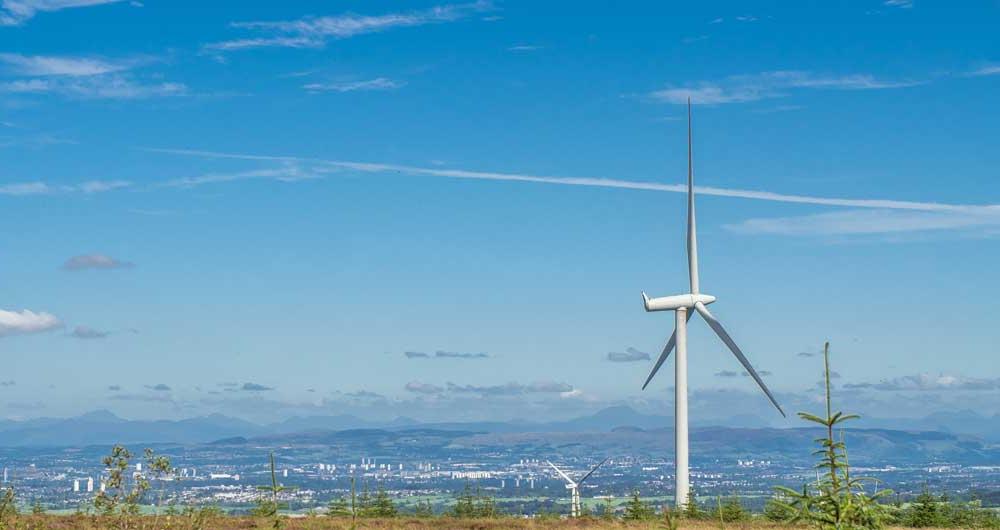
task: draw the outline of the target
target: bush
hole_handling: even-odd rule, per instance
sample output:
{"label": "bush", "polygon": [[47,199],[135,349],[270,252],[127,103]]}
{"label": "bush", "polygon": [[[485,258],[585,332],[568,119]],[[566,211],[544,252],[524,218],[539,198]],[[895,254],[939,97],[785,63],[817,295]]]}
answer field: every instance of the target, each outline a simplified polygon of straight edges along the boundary
{"label": "bush", "polygon": [[635,490],[630,500],[626,503],[623,517],[625,520],[638,521],[648,520],[655,517],[655,511],[646,503],[641,498],[639,492]]}
{"label": "bush", "polygon": [[825,417],[802,412],[797,415],[804,420],[821,425],[826,429],[826,435],[816,440],[821,448],[813,453],[821,457],[816,467],[824,473],[814,486],[814,492],[806,485],[799,491],[784,487],[776,488],[778,496],[771,501],[777,510],[784,510],[791,515],[789,522],[804,523],[823,530],[860,529],[882,529],[889,514],[885,507],[878,502],[879,498],[891,494],[891,490],[883,490],[869,497],[864,489],[864,483],[873,480],[851,476],[846,444],[841,429],[841,439],[837,440],[833,433],[840,424],[859,417],[832,411],[829,357],[829,342],[824,345],[824,360],[826,411]]}
{"label": "bush", "polygon": [[720,496],[717,501],[717,507],[715,517],[723,522],[736,522],[748,520],[750,518],[750,514],[743,505],[740,497],[731,497],[723,500]]}
{"label": "bush", "polygon": [[993,529],[1000,528],[1000,517],[996,512],[983,508],[978,501],[967,502],[951,501],[945,496],[935,497],[926,488],[914,501],[899,511],[897,518],[897,523],[908,527],[921,528],[931,527],[950,528],[963,528],[972,529],[976,528]]}

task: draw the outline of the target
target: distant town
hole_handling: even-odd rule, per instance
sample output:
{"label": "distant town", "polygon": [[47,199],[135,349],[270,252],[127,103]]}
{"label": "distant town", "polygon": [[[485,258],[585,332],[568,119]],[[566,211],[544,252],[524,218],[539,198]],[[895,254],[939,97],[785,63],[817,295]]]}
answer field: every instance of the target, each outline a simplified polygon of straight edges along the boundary
{"label": "distant town", "polygon": [[[404,512],[420,502],[430,502],[438,512],[445,512],[459,494],[470,491],[492,497],[503,512],[513,514],[566,513],[570,506],[564,482],[546,462],[552,460],[574,478],[583,475],[603,458],[593,454],[591,445],[477,442],[469,433],[423,430],[395,432],[360,430],[326,434],[326,439],[223,440],[215,443],[190,445],[153,445],[155,454],[169,456],[176,470],[166,474],[150,473],[142,458],[142,446],[131,447],[136,456],[129,472],[149,479],[152,485],[146,502],[164,509],[170,506],[216,506],[233,513],[248,512],[263,493],[258,487],[270,483],[269,454],[275,453],[277,480],[288,489],[281,494],[291,513],[323,512],[331,501],[351,496],[352,480],[357,495],[384,489]],[[85,512],[94,496],[105,487],[105,472],[100,461],[110,446],[54,449],[0,448],[3,486],[15,486],[22,502],[40,504],[48,511]],[[777,484],[798,487],[817,478],[809,459],[775,455],[760,459],[727,454],[722,457],[692,461],[692,481],[697,496],[707,499],[738,496],[748,508],[760,510]],[[900,458],[896,463],[877,467],[856,466],[857,473],[879,479],[878,488],[891,488],[899,500],[908,500],[927,489],[956,498],[978,498],[987,506],[1000,504],[993,489],[1000,480],[1000,465],[961,461],[910,462]],[[654,504],[667,504],[672,498],[674,468],[668,455],[614,455],[580,488],[584,507],[593,511],[602,506],[616,506],[635,491]],[[358,450],[367,445],[372,452]]]}

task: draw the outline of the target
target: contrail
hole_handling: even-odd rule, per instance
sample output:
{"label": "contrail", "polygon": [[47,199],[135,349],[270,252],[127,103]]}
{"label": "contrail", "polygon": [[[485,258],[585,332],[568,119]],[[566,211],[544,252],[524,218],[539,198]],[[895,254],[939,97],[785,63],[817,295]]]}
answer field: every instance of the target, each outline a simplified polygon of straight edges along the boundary
{"label": "contrail", "polygon": [[[142,148],[151,152],[211,158],[290,162],[300,162],[325,165],[369,173],[394,173],[466,179],[531,182],[575,186],[598,187],[686,193],[686,186],[682,184],[668,184],[594,177],[556,177],[520,174],[419,167],[402,165],[331,160],[291,156],[272,156],[229,153],[184,149],[160,148]],[[966,205],[929,202],[905,201],[886,199],[861,199],[831,198],[750,190],[696,186],[696,193],[707,195],[791,203],[863,208],[904,210],[990,213],[1000,213],[1000,205]]]}

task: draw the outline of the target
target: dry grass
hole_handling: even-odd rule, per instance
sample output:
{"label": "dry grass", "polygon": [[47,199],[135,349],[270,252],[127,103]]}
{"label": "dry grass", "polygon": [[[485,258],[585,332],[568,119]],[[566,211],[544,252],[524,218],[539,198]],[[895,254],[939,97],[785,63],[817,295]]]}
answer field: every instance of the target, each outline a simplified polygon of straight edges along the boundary
{"label": "dry grass", "polygon": [[[662,520],[639,522],[607,521],[595,519],[528,519],[508,517],[493,519],[459,519],[444,517],[429,519],[410,518],[382,519],[359,519],[354,527],[350,519],[322,517],[284,518],[281,525],[284,530],[346,530],[354,528],[376,530],[525,530],[600,530],[609,529],[658,530],[665,527]],[[208,520],[198,529],[188,518],[175,516],[170,518],[146,516],[133,519],[128,530],[245,530],[273,528],[273,521],[246,517],[219,517]],[[108,530],[118,528],[111,520],[90,516],[42,516],[26,515],[0,524],[0,530]],[[731,530],[757,530],[805,528],[755,520],[741,523],[726,523],[724,528]],[[704,530],[721,528],[719,522],[707,521],[681,521],[681,529]]]}

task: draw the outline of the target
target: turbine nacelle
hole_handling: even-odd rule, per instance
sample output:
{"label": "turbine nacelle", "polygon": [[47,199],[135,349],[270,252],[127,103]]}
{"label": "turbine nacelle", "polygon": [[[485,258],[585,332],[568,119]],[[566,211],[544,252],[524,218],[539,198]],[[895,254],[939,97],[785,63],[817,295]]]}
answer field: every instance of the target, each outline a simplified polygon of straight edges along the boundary
{"label": "turbine nacelle", "polygon": [[646,312],[674,310],[681,308],[693,309],[699,303],[706,305],[710,304],[716,301],[716,297],[705,294],[686,294],[651,298],[643,291],[642,296]]}

